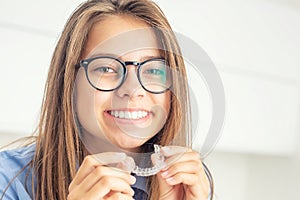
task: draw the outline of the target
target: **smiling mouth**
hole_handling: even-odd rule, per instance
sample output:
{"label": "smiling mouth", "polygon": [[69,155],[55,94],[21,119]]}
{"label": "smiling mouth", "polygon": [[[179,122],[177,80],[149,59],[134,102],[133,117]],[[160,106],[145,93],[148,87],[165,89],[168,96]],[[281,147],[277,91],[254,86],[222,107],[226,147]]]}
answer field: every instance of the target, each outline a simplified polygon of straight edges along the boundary
{"label": "smiling mouth", "polygon": [[111,110],[107,112],[107,113],[116,118],[122,119],[135,120],[145,118],[151,113],[143,110],[133,111],[123,111]]}

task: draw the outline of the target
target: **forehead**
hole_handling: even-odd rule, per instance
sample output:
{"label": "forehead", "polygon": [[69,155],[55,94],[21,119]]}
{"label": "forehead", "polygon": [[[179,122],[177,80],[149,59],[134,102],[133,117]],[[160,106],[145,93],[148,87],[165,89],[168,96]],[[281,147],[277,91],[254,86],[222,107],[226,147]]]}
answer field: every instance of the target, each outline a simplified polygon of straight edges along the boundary
{"label": "forehead", "polygon": [[160,48],[154,30],[147,24],[141,20],[135,18],[131,16],[125,15],[111,15],[100,21],[95,24],[90,31],[88,36],[86,45],[84,49],[83,58],[93,57],[93,55],[106,54],[110,54],[117,55],[121,56],[130,53],[137,53],[141,54],[146,53],[159,54],[159,50]]}

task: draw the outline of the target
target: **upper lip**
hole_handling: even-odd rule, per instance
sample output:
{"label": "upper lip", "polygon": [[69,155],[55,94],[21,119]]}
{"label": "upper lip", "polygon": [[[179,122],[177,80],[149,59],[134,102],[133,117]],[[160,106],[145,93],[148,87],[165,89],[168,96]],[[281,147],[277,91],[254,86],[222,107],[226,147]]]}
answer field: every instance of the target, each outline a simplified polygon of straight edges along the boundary
{"label": "upper lip", "polygon": [[142,108],[117,108],[113,109],[109,109],[105,111],[127,111],[127,112],[142,111],[150,112],[152,111]]}

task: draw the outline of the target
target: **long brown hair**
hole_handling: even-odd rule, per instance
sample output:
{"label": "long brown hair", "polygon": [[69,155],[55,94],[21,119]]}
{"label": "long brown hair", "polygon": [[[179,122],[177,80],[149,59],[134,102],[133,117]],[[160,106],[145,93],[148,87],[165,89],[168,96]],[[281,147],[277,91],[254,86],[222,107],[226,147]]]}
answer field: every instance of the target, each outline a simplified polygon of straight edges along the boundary
{"label": "long brown hair", "polygon": [[[34,198],[39,200],[54,199],[67,199],[69,185],[76,173],[77,166],[81,164],[87,153],[84,149],[84,145],[81,143],[73,116],[72,103],[73,87],[77,72],[75,67],[81,56],[90,30],[94,24],[109,15],[120,15],[125,14],[133,16],[145,22],[151,26],[165,31],[158,32],[166,50],[166,58],[171,67],[177,70],[180,77],[174,76],[169,117],[164,127],[154,139],[162,145],[168,145],[176,138],[178,144],[191,146],[190,110],[187,83],[185,79],[186,75],[183,58],[181,56],[180,50],[173,32],[163,13],[157,5],[149,0],[92,0],[84,3],[76,9],[67,22],[56,47],[52,59],[46,85],[40,121],[38,128],[38,136],[36,142],[36,153],[31,165],[35,174],[36,187],[33,192]],[[150,200],[156,200],[159,198],[157,182],[155,176],[150,178],[149,182],[150,194]]]}

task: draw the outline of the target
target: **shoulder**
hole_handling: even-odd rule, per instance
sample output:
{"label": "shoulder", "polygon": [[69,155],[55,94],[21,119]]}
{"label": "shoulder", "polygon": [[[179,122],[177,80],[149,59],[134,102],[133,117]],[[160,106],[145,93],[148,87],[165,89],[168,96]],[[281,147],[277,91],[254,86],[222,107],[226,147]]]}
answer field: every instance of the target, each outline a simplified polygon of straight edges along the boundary
{"label": "shoulder", "polygon": [[35,152],[35,144],[28,146],[11,150],[8,150],[0,152],[0,168],[8,168],[11,170],[9,171],[16,169],[16,170],[20,170],[32,160]]}
{"label": "shoulder", "polygon": [[28,193],[26,192],[25,181],[27,175],[31,176],[31,171],[27,165],[33,159],[35,151],[35,145],[31,145],[29,146],[15,149],[11,150],[7,150],[0,152],[0,196],[5,192],[4,199],[29,199]]}

